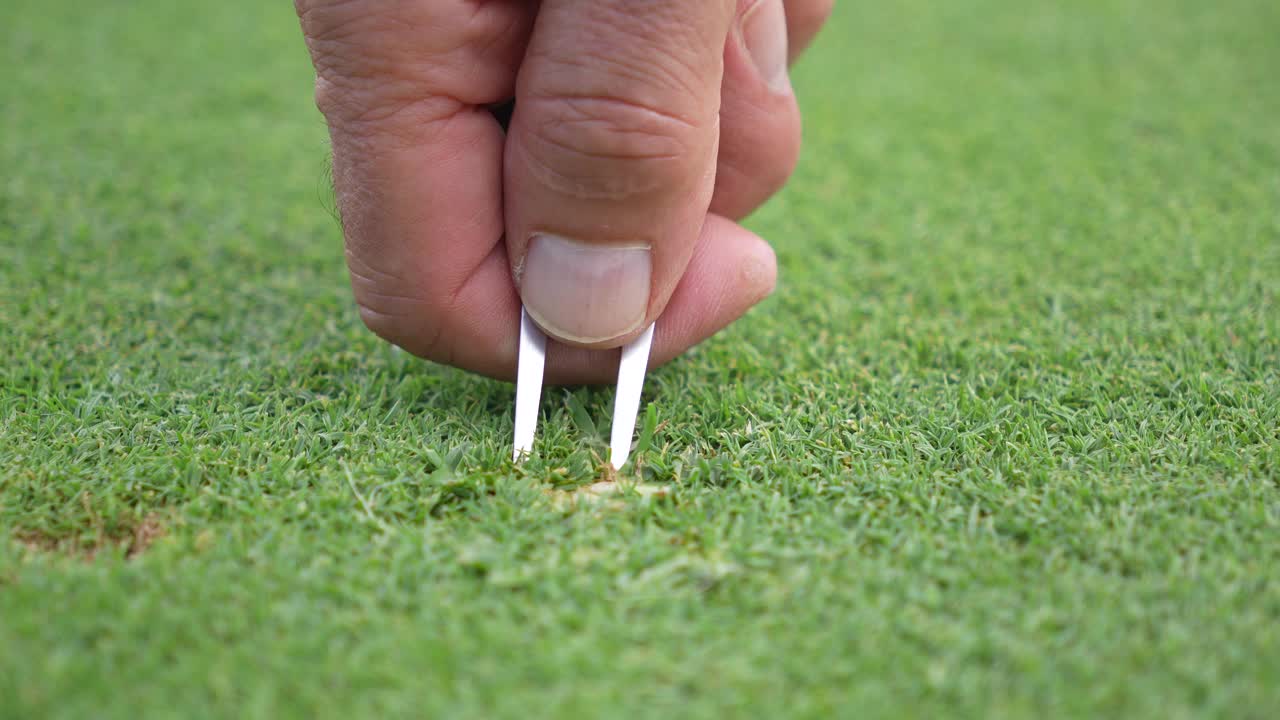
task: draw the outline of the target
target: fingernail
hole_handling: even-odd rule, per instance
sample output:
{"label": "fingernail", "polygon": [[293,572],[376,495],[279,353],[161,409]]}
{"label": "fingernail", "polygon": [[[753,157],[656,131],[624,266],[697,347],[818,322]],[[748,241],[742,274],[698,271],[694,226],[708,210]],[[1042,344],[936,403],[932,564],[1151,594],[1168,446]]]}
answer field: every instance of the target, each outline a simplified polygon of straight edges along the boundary
{"label": "fingernail", "polygon": [[742,22],[742,33],[744,45],[765,82],[775,91],[784,92],[790,89],[787,61],[788,50],[787,27],[783,0],[760,0],[744,16]]}
{"label": "fingernail", "polygon": [[549,234],[536,234],[531,238],[520,276],[520,290],[525,309],[537,324],[549,334],[560,339],[581,343],[596,343],[622,336],[639,328],[645,319],[650,292],[651,254],[648,247],[592,245]]}

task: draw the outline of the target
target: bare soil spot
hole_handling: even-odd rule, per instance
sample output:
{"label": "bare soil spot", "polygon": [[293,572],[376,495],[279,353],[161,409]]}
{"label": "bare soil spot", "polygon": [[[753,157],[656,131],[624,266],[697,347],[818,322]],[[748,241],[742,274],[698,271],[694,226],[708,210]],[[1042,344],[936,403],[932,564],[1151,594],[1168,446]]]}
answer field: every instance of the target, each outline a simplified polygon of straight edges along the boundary
{"label": "bare soil spot", "polygon": [[553,506],[559,509],[572,509],[585,506],[613,509],[623,509],[626,505],[623,498],[631,492],[647,500],[662,500],[671,497],[672,489],[665,485],[608,481],[603,481],[566,491],[558,490],[549,490],[548,495]]}
{"label": "bare soil spot", "polygon": [[151,513],[133,522],[107,531],[100,522],[95,522],[92,535],[88,537],[82,534],[68,535],[53,535],[40,531],[23,530],[16,532],[13,539],[30,553],[61,555],[76,558],[87,562],[93,560],[103,551],[122,551],[125,558],[132,559],[146,551],[159,539],[166,535],[167,529],[158,513]]}

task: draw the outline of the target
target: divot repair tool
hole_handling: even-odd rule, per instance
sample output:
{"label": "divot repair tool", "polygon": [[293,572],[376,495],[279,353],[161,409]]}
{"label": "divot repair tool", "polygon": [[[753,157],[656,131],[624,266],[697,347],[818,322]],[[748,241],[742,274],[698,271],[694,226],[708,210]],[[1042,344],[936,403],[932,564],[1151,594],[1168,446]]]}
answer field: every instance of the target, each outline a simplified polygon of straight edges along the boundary
{"label": "divot repair tool", "polygon": [[[543,379],[547,338],[522,308],[518,361],[514,429],[514,443],[513,460],[517,461],[531,452],[535,435]],[[616,389],[610,447],[610,463],[616,471],[626,464],[630,452],[655,326],[650,324],[635,340],[623,347]]]}

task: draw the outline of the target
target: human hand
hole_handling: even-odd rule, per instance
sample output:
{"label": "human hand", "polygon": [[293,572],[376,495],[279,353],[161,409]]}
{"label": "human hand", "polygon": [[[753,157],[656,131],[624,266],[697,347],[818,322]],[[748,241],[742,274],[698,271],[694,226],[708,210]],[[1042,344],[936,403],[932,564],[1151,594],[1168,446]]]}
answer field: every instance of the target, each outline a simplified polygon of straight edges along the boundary
{"label": "human hand", "polygon": [[[650,365],[664,363],[730,323],[772,291],[777,264],[767,243],[735,223],[781,188],[795,165],[800,139],[799,115],[786,67],[819,31],[834,0],[296,0],[295,4],[317,75],[315,99],[329,126],[333,149],[333,176],[353,288],[362,319],[376,334],[422,357],[507,380],[514,377],[521,301],[550,337],[545,374],[550,382],[604,382],[616,372],[618,348],[660,317]],[[515,110],[506,134],[488,108],[515,98]]]}

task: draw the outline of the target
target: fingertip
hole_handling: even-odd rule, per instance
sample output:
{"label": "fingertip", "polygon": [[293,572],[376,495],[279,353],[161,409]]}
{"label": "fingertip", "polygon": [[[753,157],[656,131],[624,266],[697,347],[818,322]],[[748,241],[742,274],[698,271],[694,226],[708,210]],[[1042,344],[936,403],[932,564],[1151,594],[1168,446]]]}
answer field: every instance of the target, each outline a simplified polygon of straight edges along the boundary
{"label": "fingertip", "polygon": [[777,277],[777,262],[776,253],[768,242],[753,233],[746,231],[750,237],[749,248],[745,255],[740,269],[743,285],[757,291],[757,303],[769,297],[776,289]]}
{"label": "fingertip", "polygon": [[[771,34],[785,33],[779,0],[760,0],[746,10],[740,21],[743,27],[725,47],[724,60],[725,69],[720,108],[721,130],[714,192],[710,205],[710,211],[736,220],[747,216],[781,189],[794,171],[800,154],[801,134],[800,109],[789,82],[771,81],[769,73],[755,56],[763,54],[773,66],[785,68],[785,40]],[[762,42],[758,37],[774,38],[774,43]],[[751,42],[754,37],[757,43],[754,54]]]}

